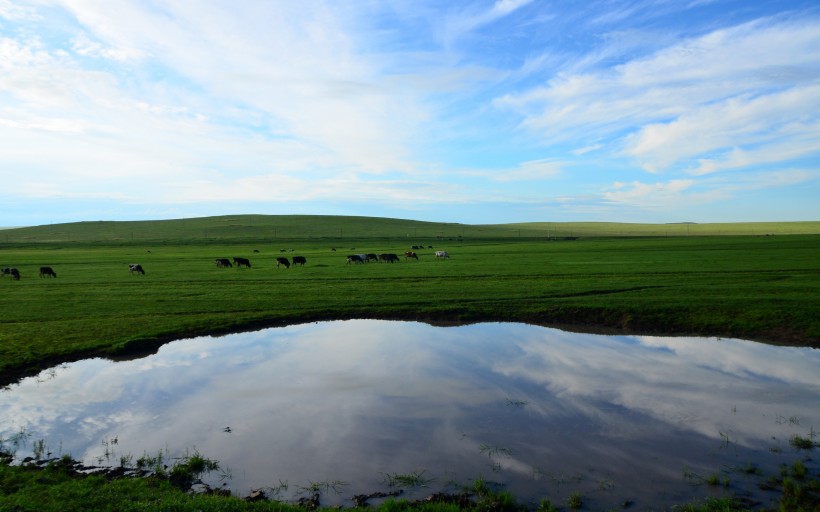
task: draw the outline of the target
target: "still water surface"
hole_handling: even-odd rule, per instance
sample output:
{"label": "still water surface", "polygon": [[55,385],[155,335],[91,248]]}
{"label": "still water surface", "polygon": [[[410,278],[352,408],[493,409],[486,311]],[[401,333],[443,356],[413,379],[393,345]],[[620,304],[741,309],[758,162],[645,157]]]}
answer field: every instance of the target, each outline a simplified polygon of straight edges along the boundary
{"label": "still water surface", "polygon": [[[420,323],[355,320],[300,325],[220,337],[182,340],[161,347],[156,355],[132,361],[87,360],[54,368],[0,392],[0,436],[6,439],[23,429],[32,441],[43,439],[54,456],[67,453],[89,464],[119,464],[121,456],[138,457],[163,451],[171,458],[195,451],[220,462],[223,471],[209,479],[244,496],[254,489],[280,490],[279,499],[294,500],[313,484],[339,483],[323,489],[322,503],[351,505],[350,496],[388,490],[387,476],[416,474],[430,480],[426,488],[408,491],[407,497],[419,497],[479,478],[504,486],[524,502],[548,498],[560,506],[572,492],[582,494],[587,509],[619,508],[627,503],[635,509],[661,508],[711,495],[734,493],[767,504],[774,498],[758,488],[761,477],[742,470],[754,464],[764,476],[779,475],[779,465],[807,457],[788,443],[793,435],[808,437],[820,428],[820,350],[777,347],[740,340],[579,334],[521,324],[483,324],[442,328]],[[707,486],[701,479],[717,473],[729,486]]]}

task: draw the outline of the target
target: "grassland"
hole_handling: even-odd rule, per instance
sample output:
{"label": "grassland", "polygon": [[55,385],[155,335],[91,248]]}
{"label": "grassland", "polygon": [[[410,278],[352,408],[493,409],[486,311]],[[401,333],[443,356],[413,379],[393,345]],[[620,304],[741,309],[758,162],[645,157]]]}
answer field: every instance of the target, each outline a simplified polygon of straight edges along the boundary
{"label": "grassland", "polygon": [[[820,222],[713,225],[535,224],[475,226],[357,217],[283,216],[235,216],[167,221],[123,222],[89,222],[0,230],[0,265],[19,268],[22,279],[0,278],[0,382],[6,383],[55,363],[93,354],[115,356],[154,349],[165,341],[195,335],[224,333],[316,320],[354,318],[414,319],[435,322],[519,321],[590,331],[738,337],[776,343],[820,347]],[[397,264],[346,265],[346,253],[402,253],[413,245],[423,245],[418,261],[401,259]],[[214,258],[249,257],[252,269],[216,268]],[[304,255],[309,263],[305,267],[275,268],[276,256]],[[37,277],[39,266],[50,265],[57,273],[57,279]],[[147,275],[129,275],[128,263],[142,263]],[[436,249],[448,250],[450,260],[435,260]]]}

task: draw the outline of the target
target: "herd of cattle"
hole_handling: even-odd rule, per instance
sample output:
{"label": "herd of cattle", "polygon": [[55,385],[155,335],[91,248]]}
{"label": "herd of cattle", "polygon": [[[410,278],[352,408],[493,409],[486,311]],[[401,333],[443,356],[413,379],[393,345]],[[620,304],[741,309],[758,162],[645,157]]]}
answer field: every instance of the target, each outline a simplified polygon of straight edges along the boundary
{"label": "herd of cattle", "polygon": [[[369,253],[367,254],[351,254],[346,257],[346,264],[363,264],[371,262],[382,262],[391,263],[400,262],[398,254],[389,253],[379,254]],[[237,268],[252,267],[249,259],[241,257],[235,257],[231,260],[227,258],[216,258],[215,263],[217,268],[233,268],[234,264]],[[285,257],[276,257],[276,268],[283,266],[288,269],[292,265],[304,266],[307,262],[304,256],[293,256],[292,261]],[[14,280],[20,280],[21,275],[18,269],[13,267],[7,267],[0,269],[0,277],[10,276]],[[39,270],[39,277],[57,277],[56,273],[50,266],[42,266]],[[145,275],[145,271],[141,264],[129,264],[129,273]],[[448,251],[435,251],[435,258],[440,259],[449,259]],[[416,251],[406,251],[403,259],[419,259]],[[421,246],[413,246],[413,249],[421,249]]]}
{"label": "herd of cattle", "polygon": [[[4,277],[9,276],[14,280],[20,280],[21,275],[18,269],[13,267],[4,267],[0,272],[0,277]],[[56,278],[57,276],[56,272],[52,268],[48,266],[41,266],[39,269],[39,277],[52,277]]]}
{"label": "herd of cattle", "polygon": [[[399,262],[400,260],[398,255],[393,253],[377,254],[369,253],[371,254],[356,254],[348,255],[346,259],[347,264],[362,264],[372,262],[386,262],[390,263]],[[404,259],[414,259],[418,261],[418,254],[414,251],[406,251],[404,254]],[[436,251],[435,254],[436,258],[449,258],[447,251]]]}

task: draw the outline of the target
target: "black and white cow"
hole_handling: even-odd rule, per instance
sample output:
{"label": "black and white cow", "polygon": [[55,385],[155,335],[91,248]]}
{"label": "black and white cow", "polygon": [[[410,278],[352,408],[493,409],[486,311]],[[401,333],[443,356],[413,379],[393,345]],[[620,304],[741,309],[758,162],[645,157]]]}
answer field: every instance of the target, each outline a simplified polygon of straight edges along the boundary
{"label": "black and white cow", "polygon": [[442,258],[449,259],[449,255],[447,251],[435,251],[435,257],[438,258]]}
{"label": "black and white cow", "polygon": [[284,265],[286,269],[290,267],[290,261],[285,257],[277,257],[276,259],[277,261],[276,266],[278,269],[280,265]]}
{"label": "black and white cow", "polygon": [[346,259],[347,264],[356,263],[364,263],[365,261],[362,255],[354,254],[356,255],[348,255]]}
{"label": "black and white cow", "polygon": [[228,267],[232,268],[232,266],[233,266],[228,258],[216,258],[215,263],[217,268],[228,268]]}
{"label": "black and white cow", "polygon": [[145,271],[144,270],[140,264],[129,264],[129,273],[133,274],[136,273],[143,275],[145,275]]}
{"label": "black and white cow", "polygon": [[416,253],[412,251],[406,251],[404,254],[405,259],[412,258],[418,260],[418,257]]}

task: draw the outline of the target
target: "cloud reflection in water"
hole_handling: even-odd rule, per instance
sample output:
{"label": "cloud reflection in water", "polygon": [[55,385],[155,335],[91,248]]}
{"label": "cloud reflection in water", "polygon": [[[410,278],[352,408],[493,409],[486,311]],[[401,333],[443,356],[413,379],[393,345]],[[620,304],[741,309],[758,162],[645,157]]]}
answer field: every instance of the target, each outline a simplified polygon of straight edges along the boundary
{"label": "cloud reflection in water", "polygon": [[[66,365],[36,379],[26,379],[0,395],[3,438],[21,429],[93,464],[104,452],[102,441],[116,438],[118,453],[139,456],[168,448],[175,453],[194,448],[232,471],[231,487],[241,493],[287,480],[293,489],[309,482],[342,480],[349,483],[349,495],[383,488],[383,474],[421,472],[443,485],[446,480],[465,481],[479,476],[505,483],[524,498],[555,497],[577,489],[603,508],[629,500],[657,504],[659,494],[671,504],[692,499],[694,490],[681,476],[684,467],[708,472],[741,457],[769,458],[772,442],[786,449],[788,437],[820,424],[820,351],[786,348],[735,340],[584,335],[519,324],[484,324],[444,328],[415,323],[356,320],[302,325],[222,337],[184,340],[163,346],[155,356],[120,363],[94,359]],[[721,450],[726,436],[733,449]]]}

